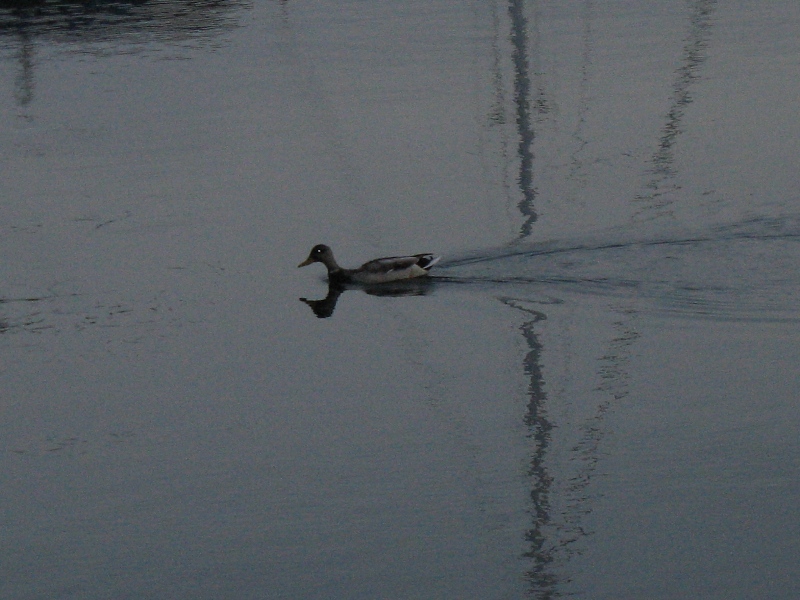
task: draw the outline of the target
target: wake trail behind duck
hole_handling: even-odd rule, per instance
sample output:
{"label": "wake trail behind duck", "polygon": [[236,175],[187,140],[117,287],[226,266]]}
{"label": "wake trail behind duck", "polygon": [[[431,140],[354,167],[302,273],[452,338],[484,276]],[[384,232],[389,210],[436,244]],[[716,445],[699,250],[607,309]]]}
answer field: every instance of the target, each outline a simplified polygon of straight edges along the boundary
{"label": "wake trail behind duck", "polygon": [[576,293],[649,298],[668,312],[702,314],[720,318],[800,318],[800,303],[796,291],[800,284],[800,217],[760,218],[697,230],[662,230],[648,235],[621,229],[573,238],[513,245],[442,260],[436,274],[442,281],[490,285],[545,285]]}

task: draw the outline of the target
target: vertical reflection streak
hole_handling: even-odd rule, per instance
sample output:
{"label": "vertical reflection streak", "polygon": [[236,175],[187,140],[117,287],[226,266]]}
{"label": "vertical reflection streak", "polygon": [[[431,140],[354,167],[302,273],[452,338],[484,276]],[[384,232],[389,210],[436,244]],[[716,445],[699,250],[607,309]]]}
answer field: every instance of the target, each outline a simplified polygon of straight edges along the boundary
{"label": "vertical reflection streak", "polygon": [[508,122],[507,111],[507,96],[504,84],[503,51],[501,47],[501,25],[500,12],[497,4],[492,3],[491,7],[492,37],[491,45],[492,57],[492,81],[493,101],[488,116],[490,126],[497,126],[500,133],[499,146],[499,154],[503,167],[502,172],[502,185],[509,207],[512,202],[512,186],[509,180],[510,169],[507,165],[512,161],[509,157],[509,136],[505,127]]}
{"label": "vertical reflection streak", "polygon": [[570,161],[569,178],[579,182],[583,188],[586,184],[585,177],[582,173],[584,166],[584,162],[581,155],[589,143],[584,134],[584,128],[587,122],[587,118],[590,108],[590,88],[592,80],[594,61],[594,33],[593,29],[594,13],[594,0],[586,0],[581,15],[583,23],[581,60],[577,112],[577,122],[572,137],[575,143],[575,149],[570,155]]}
{"label": "vertical reflection streak", "polygon": [[532,124],[530,99],[531,95],[531,82],[528,55],[529,40],[528,35],[528,22],[524,8],[524,0],[509,0],[508,11],[511,23],[510,37],[512,48],[512,66],[514,73],[514,101],[516,112],[517,133],[519,137],[518,148],[520,163],[518,181],[522,197],[517,207],[525,218],[519,233],[520,239],[529,236],[538,217],[535,207],[536,191],[533,182],[533,163],[534,159],[533,146],[535,135]]}
{"label": "vertical reflection streak", "polygon": [[530,395],[525,421],[533,445],[529,473],[532,483],[531,495],[532,526],[525,537],[531,547],[524,555],[532,560],[532,565],[527,574],[536,598],[549,598],[553,596],[558,581],[550,566],[554,559],[554,546],[543,530],[551,523],[550,494],[553,482],[545,461],[551,438],[552,424],[548,418],[545,407],[546,395],[543,388],[543,377],[541,367],[541,344],[534,330],[534,325],[545,317],[539,312],[535,319],[521,326],[521,332],[530,350],[523,360],[524,370],[530,381],[528,390]]}
{"label": "vertical reflection streak", "polygon": [[[542,369],[542,344],[535,330],[536,325],[547,318],[545,314],[529,307],[530,300],[506,297],[498,300],[529,315],[519,329],[528,348],[522,363],[528,386],[529,401],[524,419],[531,445],[529,469],[531,525],[524,535],[529,549],[521,555],[531,561],[525,575],[529,584],[528,595],[539,600],[549,600],[562,595],[561,587],[570,581],[570,574],[560,572],[571,558],[583,552],[579,542],[592,534],[585,522],[592,509],[593,495],[588,491],[599,467],[602,455],[601,446],[608,431],[607,420],[619,403],[630,394],[629,365],[632,347],[640,336],[635,327],[636,311],[619,306],[614,310],[618,315],[613,324],[614,334],[607,344],[605,352],[598,359],[597,375],[600,381],[596,391],[605,396],[578,429],[579,437],[570,450],[570,461],[578,469],[560,485],[546,463],[553,443],[552,436],[556,426],[548,415],[544,376]],[[555,504],[562,509],[553,509],[554,493]]]}
{"label": "vertical reflection streak", "polygon": [[651,159],[651,179],[646,186],[650,192],[636,196],[635,200],[642,204],[636,218],[646,213],[650,219],[662,216],[665,209],[675,202],[674,198],[663,197],[679,189],[679,185],[671,182],[677,176],[674,167],[676,145],[678,137],[683,131],[683,123],[686,107],[692,103],[691,87],[699,78],[699,70],[707,58],[706,50],[708,46],[712,24],[711,16],[716,6],[717,0],[698,0],[692,4],[692,11],[689,18],[689,33],[686,38],[683,48],[682,64],[675,72],[671,102],[668,110],[655,153]]}
{"label": "vertical reflection streak", "polygon": [[522,555],[531,561],[526,577],[530,585],[530,592],[533,597],[544,599],[554,597],[558,579],[551,566],[554,560],[555,547],[546,530],[551,523],[551,513],[550,496],[553,480],[546,464],[553,426],[545,408],[546,398],[541,362],[542,346],[535,331],[536,324],[546,319],[546,315],[538,311],[525,307],[522,301],[511,298],[500,298],[504,304],[533,316],[519,328],[529,349],[523,360],[524,372],[529,381],[528,388],[529,400],[524,420],[532,446],[528,473],[531,479],[530,503],[531,527],[525,534],[528,550]]}
{"label": "vertical reflection streak", "polygon": [[631,308],[617,307],[615,311],[619,316],[613,323],[614,336],[608,341],[605,351],[598,361],[597,375],[600,380],[596,390],[606,397],[596,405],[593,415],[586,419],[580,429],[580,437],[571,450],[572,457],[578,467],[577,471],[569,480],[565,490],[566,505],[563,516],[562,535],[562,548],[567,558],[581,552],[578,542],[593,533],[586,526],[585,519],[592,511],[590,504],[592,496],[588,490],[597,473],[601,459],[601,445],[608,431],[607,419],[619,403],[630,394],[629,365],[632,347],[640,336],[635,327],[636,312]]}
{"label": "vertical reflection streak", "polygon": [[21,107],[26,107],[31,103],[34,97],[35,81],[34,77],[35,55],[35,45],[31,37],[24,29],[20,29],[19,36],[19,51],[17,56],[19,64],[19,71],[15,79],[15,89],[14,91],[16,104]]}

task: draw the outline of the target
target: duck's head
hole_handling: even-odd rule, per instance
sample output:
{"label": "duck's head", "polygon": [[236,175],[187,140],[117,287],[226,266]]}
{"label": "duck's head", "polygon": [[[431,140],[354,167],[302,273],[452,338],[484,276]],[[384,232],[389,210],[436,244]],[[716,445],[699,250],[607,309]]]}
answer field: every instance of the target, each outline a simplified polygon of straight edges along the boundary
{"label": "duck's head", "polygon": [[298,265],[298,268],[306,266],[316,262],[321,262],[329,268],[337,268],[338,266],[335,261],[331,248],[323,244],[319,244],[313,247],[307,259]]}

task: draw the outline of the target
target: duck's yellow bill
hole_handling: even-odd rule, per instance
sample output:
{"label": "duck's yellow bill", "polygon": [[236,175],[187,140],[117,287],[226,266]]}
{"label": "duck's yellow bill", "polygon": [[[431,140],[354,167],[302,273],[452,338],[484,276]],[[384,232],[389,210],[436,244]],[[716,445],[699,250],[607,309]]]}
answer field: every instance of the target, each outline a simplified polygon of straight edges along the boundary
{"label": "duck's yellow bill", "polygon": [[315,262],[312,258],[309,257],[309,258],[304,261],[298,265],[298,268],[306,266]]}

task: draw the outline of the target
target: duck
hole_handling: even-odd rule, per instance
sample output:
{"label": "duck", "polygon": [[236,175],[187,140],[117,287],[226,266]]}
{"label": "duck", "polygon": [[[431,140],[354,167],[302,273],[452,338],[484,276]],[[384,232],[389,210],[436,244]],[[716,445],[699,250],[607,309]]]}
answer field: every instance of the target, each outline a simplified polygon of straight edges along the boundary
{"label": "duck", "polygon": [[323,244],[318,244],[313,247],[307,259],[299,264],[298,268],[317,262],[324,264],[327,269],[329,281],[336,284],[374,284],[390,282],[425,276],[434,265],[440,261],[442,257],[427,253],[405,256],[387,257],[375,259],[367,262],[355,269],[346,269],[339,266],[335,259],[331,248]]}

